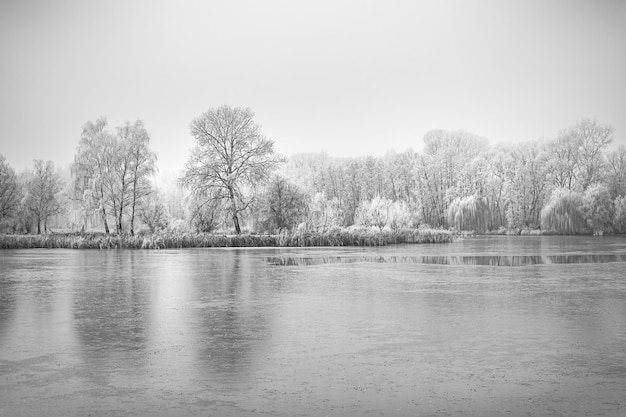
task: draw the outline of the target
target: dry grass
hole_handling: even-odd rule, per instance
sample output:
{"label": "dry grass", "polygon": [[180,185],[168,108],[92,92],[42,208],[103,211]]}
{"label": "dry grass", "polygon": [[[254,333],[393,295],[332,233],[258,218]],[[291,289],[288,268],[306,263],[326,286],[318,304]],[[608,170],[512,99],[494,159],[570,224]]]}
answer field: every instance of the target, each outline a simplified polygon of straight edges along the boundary
{"label": "dry grass", "polygon": [[322,233],[298,232],[275,235],[228,235],[167,232],[133,236],[127,235],[108,235],[101,233],[56,233],[37,235],[0,235],[0,249],[54,248],[77,249],[154,249],[220,247],[297,247],[320,246],[381,246],[404,243],[448,243],[452,241],[452,234],[447,230],[426,228],[406,229],[394,232],[368,229],[341,228]]}

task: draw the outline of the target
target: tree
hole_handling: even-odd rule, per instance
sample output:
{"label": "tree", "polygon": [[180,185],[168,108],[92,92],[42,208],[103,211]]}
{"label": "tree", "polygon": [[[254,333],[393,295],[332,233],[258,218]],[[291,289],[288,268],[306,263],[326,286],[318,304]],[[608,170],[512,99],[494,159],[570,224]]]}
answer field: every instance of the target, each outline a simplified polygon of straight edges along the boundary
{"label": "tree", "polygon": [[10,167],[6,161],[4,156],[0,154],[0,221],[10,217],[16,214],[20,203],[21,195],[16,174],[12,167]]}
{"label": "tree", "polygon": [[[95,122],[88,121],[83,127],[75,158],[73,170],[74,182],[74,199],[81,201],[87,213],[92,208],[100,214],[105,231],[108,235],[109,231],[106,208],[109,197],[106,185],[111,183],[110,177],[113,173],[110,164],[109,150],[113,145],[113,136],[106,130],[107,124],[106,118],[99,118]],[[85,212],[85,221],[88,216]]]}
{"label": "tree", "polygon": [[620,195],[626,195],[626,146],[620,145],[617,149],[609,153],[607,159],[607,170],[606,181],[612,196],[616,197]]}
{"label": "tree", "polygon": [[602,184],[597,184],[588,188],[583,195],[582,211],[589,227],[595,233],[611,232],[613,228],[614,212],[615,212],[613,199],[612,201],[608,187]]}
{"label": "tree", "polygon": [[138,120],[133,123],[128,122],[117,128],[115,134],[107,130],[107,118],[99,118],[95,123],[90,121],[84,124],[73,167],[74,183],[74,199],[82,202],[86,212],[93,208],[100,214],[106,234],[110,232],[106,215],[113,214],[117,233],[123,232],[125,214],[130,217],[130,232],[134,235],[134,222],[138,205],[151,191],[149,179],[155,171],[156,155],[150,150],[149,143],[150,137],[144,126],[142,121]]}
{"label": "tree", "polygon": [[37,225],[37,234],[41,233],[41,225],[43,222],[44,230],[47,230],[47,220],[52,216],[59,213],[62,209],[59,199],[59,194],[62,190],[63,184],[59,176],[55,171],[52,161],[45,162],[41,160],[35,160],[32,176],[28,184],[27,191],[26,205],[35,218]]}
{"label": "tree", "polygon": [[390,213],[392,205],[392,201],[378,195],[370,201],[362,201],[359,206],[357,212],[355,224],[366,226],[373,226],[378,227],[381,231],[390,221]]}
{"label": "tree", "polygon": [[[134,236],[134,223],[137,206],[146,197],[150,195],[151,191],[151,187],[149,179],[156,171],[156,162],[157,158],[155,153],[151,151],[149,145],[150,137],[141,120],[138,120],[133,123],[126,122],[122,127],[118,128],[118,135],[121,141],[122,158],[127,163],[121,164],[122,168],[127,166],[127,180],[122,175],[122,184],[128,184],[129,188],[130,220],[130,233]],[[120,209],[120,220],[123,213]]]}
{"label": "tree", "polygon": [[465,230],[470,231],[472,230],[479,233],[484,233],[487,229],[487,225],[490,215],[488,202],[483,198],[472,195],[464,198],[456,198],[450,205],[448,212],[448,221],[451,226],[460,231]]}
{"label": "tree", "polygon": [[433,225],[444,225],[447,219],[446,212],[456,193],[452,189],[458,186],[464,175],[464,166],[488,148],[488,139],[463,131],[434,130],[426,133],[423,139],[425,145],[424,154],[416,167],[416,175],[418,179],[418,187],[422,200],[423,216],[425,221]]}
{"label": "tree", "polygon": [[311,230],[323,233],[335,227],[339,226],[340,220],[342,215],[339,201],[336,197],[328,200],[324,192],[320,192],[315,195],[312,200],[306,222],[307,227]]}
{"label": "tree", "polygon": [[589,186],[599,183],[602,179],[603,169],[606,163],[604,153],[613,140],[614,129],[610,126],[603,126],[598,124],[596,120],[588,119],[581,119],[569,133],[576,139],[579,146],[579,158],[580,160],[578,172],[579,182],[585,191]]}
{"label": "tree", "polygon": [[613,139],[613,127],[600,125],[594,120],[585,118],[579,121],[572,127],[559,131],[559,137],[552,145],[555,157],[552,159],[555,165],[552,170],[554,175],[555,185],[572,189],[572,182],[574,178],[582,191],[602,180],[603,168],[605,164],[604,152]]}
{"label": "tree", "polygon": [[614,204],[615,212],[614,214],[613,225],[615,229],[618,233],[626,233],[626,196],[620,196],[615,199]]}
{"label": "tree", "polygon": [[153,193],[147,198],[143,200],[139,209],[139,218],[149,229],[152,234],[156,231],[167,228],[168,224],[168,216],[167,211],[160,194],[155,192]]}
{"label": "tree", "polygon": [[548,180],[557,188],[565,188],[572,190],[576,185],[574,181],[576,177],[577,168],[579,163],[578,144],[574,137],[569,134],[567,130],[562,130],[559,134],[558,138],[547,143],[547,153],[548,159],[547,163],[549,168],[548,173]]}
{"label": "tree", "polygon": [[190,129],[197,144],[186,164],[181,182],[194,193],[204,193],[229,202],[229,208],[236,233],[241,234],[239,218],[241,212],[247,209],[254,197],[246,197],[247,193],[268,179],[270,174],[284,159],[275,154],[273,141],[266,138],[260,133],[260,125],[253,121],[254,114],[250,108],[224,106],[211,109],[192,121]]}
{"label": "tree", "polygon": [[574,234],[581,233],[585,228],[585,219],[582,210],[583,198],[581,193],[564,188],[557,188],[552,193],[549,201],[541,212],[541,227],[545,230],[551,230],[559,233],[570,234]]}
{"label": "tree", "polygon": [[510,228],[537,227],[541,221],[541,210],[548,191],[546,178],[548,170],[545,153],[538,142],[529,142],[516,145],[511,152],[509,173],[510,177],[507,183],[506,192],[509,200],[507,206],[507,223]]}
{"label": "tree", "polygon": [[260,207],[263,227],[267,230],[291,229],[305,219],[308,211],[307,196],[295,185],[289,182],[285,178],[276,175],[272,178],[266,191],[261,198]]}

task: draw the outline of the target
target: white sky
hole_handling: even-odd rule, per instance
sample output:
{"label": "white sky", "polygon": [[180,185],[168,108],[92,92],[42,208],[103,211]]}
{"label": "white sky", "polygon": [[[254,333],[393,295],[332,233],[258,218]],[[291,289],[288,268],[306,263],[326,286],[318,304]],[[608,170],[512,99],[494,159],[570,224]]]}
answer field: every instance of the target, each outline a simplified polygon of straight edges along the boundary
{"label": "white sky", "polygon": [[616,143],[626,145],[626,2],[618,0],[427,1],[171,1],[4,0],[0,2],[0,151],[18,172],[32,165],[33,158],[49,159],[62,166],[72,161],[83,123],[106,115],[112,127],[141,118],[150,133],[161,171],[173,173],[181,169],[194,143],[188,131],[191,120],[210,108],[225,104],[251,107],[266,136],[274,140],[280,154],[324,151],[337,156],[384,154],[387,150],[421,149],[423,134],[432,129],[463,129],[489,138],[492,143],[554,137],[560,129],[573,125],[580,117],[593,117],[616,128]]}

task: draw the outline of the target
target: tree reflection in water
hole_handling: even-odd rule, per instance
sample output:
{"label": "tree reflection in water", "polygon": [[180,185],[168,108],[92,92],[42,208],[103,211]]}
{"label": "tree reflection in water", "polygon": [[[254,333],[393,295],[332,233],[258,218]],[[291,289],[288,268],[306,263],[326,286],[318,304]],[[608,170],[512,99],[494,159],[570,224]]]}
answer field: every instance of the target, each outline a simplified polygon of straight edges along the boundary
{"label": "tree reflection in water", "polygon": [[373,263],[402,263],[425,264],[452,265],[521,266],[544,264],[569,264],[592,263],[626,262],[626,255],[616,254],[573,254],[569,255],[504,255],[500,256],[488,255],[476,255],[422,256],[330,256],[308,257],[267,257],[266,260],[271,264],[281,266],[306,266],[327,264],[368,262]]}
{"label": "tree reflection in water", "polygon": [[144,357],[147,349],[147,307],[150,293],[144,276],[136,271],[136,253],[132,251],[111,251],[109,252],[85,252],[80,267],[75,269],[81,276],[74,277],[73,305],[74,317],[74,325],[81,353],[95,372],[90,373],[100,383],[106,383],[109,369],[111,363],[125,363],[126,370],[142,364],[140,358]]}
{"label": "tree reflection in water", "polygon": [[199,303],[196,309],[196,331],[198,360],[204,371],[213,379],[216,375],[227,380],[239,380],[249,374],[250,370],[260,361],[267,341],[271,335],[270,319],[271,313],[271,306],[268,300],[271,296],[266,285],[259,281],[260,277],[255,274],[251,264],[252,260],[250,256],[241,256],[240,250],[226,251],[219,257],[215,257],[208,266],[204,260],[205,273],[195,275],[194,280]]}

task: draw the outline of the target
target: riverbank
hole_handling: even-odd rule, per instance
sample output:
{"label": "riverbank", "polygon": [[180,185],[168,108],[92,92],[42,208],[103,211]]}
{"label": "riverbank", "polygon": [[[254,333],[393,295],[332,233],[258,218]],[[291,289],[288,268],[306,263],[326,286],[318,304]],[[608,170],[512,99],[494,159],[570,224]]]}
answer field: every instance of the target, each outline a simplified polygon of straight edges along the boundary
{"label": "riverbank", "polygon": [[271,235],[230,235],[202,233],[158,232],[153,234],[129,235],[118,235],[99,233],[53,233],[37,235],[0,235],[0,249],[56,248],[75,249],[162,249],[228,247],[303,247],[326,246],[384,246],[392,244],[415,243],[450,243],[454,237],[451,232],[441,229],[421,228],[396,231],[361,229],[344,228],[346,229],[335,229],[325,232],[300,232]]}

